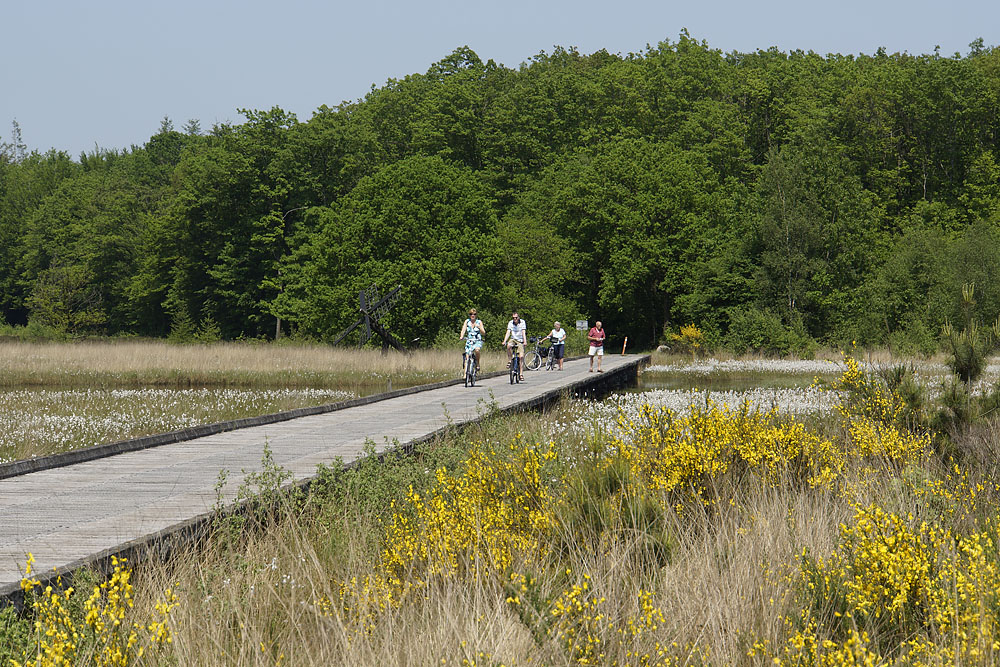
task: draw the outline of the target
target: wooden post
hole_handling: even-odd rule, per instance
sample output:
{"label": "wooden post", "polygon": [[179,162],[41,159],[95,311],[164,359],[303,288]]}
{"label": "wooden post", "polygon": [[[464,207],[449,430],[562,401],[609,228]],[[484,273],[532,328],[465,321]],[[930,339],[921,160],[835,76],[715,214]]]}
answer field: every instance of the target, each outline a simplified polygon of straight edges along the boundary
{"label": "wooden post", "polygon": [[622,352],[622,356],[624,356],[628,338],[626,336],[623,342]]}

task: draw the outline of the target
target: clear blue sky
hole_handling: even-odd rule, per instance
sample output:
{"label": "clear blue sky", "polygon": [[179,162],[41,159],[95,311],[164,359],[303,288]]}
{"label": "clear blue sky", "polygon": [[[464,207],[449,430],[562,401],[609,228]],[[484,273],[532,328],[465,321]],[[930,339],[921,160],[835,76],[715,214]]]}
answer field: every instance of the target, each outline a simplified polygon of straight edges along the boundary
{"label": "clear blue sky", "polygon": [[307,121],[318,106],[361,98],[375,85],[425,69],[461,45],[468,45],[482,57],[512,67],[558,44],[588,53],[604,48],[613,53],[639,52],[687,29],[692,37],[727,52],[770,48],[811,50],[818,53],[869,54],[881,46],[890,52],[931,53],[939,45],[942,55],[967,54],[970,41],[981,36],[988,47],[1000,43],[1000,1],[850,0],[817,2],[784,0],[699,2],[695,0],[509,0],[505,1],[389,0],[175,0],[155,3],[142,0],[12,0],[0,8],[0,138],[10,139],[12,121],[17,120],[29,149],[43,151],[54,147],[75,156],[95,148],[121,148],[145,143],[168,115],[179,130],[188,119],[198,119],[205,131],[217,122],[243,122],[238,108],[267,109],[277,105]]}

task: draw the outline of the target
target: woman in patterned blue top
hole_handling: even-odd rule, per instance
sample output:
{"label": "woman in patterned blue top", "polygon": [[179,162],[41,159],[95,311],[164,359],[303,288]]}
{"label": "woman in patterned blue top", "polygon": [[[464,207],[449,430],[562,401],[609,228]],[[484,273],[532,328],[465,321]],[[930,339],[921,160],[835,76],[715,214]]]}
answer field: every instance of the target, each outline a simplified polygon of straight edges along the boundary
{"label": "woman in patterned blue top", "polygon": [[469,310],[469,316],[464,322],[459,339],[466,338],[465,351],[465,355],[472,353],[475,355],[477,372],[479,368],[480,356],[480,350],[483,344],[485,333],[485,329],[482,322],[477,317],[477,312],[474,308]]}

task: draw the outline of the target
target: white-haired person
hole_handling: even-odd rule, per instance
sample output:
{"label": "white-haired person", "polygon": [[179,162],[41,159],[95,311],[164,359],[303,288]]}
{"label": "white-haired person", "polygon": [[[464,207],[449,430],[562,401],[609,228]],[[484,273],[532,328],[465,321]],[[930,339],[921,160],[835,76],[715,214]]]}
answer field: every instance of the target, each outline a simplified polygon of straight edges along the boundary
{"label": "white-haired person", "polygon": [[566,330],[562,328],[560,321],[555,321],[553,328],[547,336],[541,340],[551,340],[553,354],[558,363],[559,370],[563,371],[563,363],[565,343],[567,334]]}
{"label": "white-haired person", "polygon": [[606,337],[606,333],[603,328],[601,321],[597,321],[588,333],[589,347],[590,367],[589,372],[593,372],[594,361],[595,355],[597,358],[597,369],[598,373],[602,373],[601,364],[604,353],[604,344]]}

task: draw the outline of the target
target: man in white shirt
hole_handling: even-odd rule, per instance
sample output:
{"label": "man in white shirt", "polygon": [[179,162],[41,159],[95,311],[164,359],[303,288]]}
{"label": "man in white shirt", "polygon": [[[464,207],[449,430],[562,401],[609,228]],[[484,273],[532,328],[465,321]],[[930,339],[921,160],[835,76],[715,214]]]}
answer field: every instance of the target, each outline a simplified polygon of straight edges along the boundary
{"label": "man in white shirt", "polygon": [[523,359],[527,340],[526,327],[526,322],[520,319],[519,315],[516,311],[512,313],[512,318],[508,323],[507,328],[502,345],[506,347],[509,363],[512,358],[512,347],[516,347],[518,357],[520,362],[519,369],[520,380],[523,380]]}

